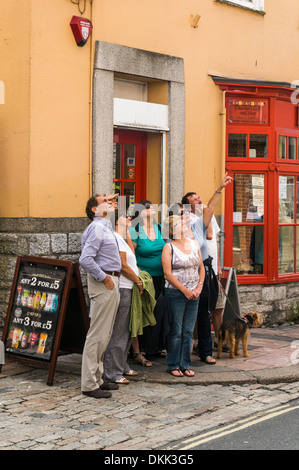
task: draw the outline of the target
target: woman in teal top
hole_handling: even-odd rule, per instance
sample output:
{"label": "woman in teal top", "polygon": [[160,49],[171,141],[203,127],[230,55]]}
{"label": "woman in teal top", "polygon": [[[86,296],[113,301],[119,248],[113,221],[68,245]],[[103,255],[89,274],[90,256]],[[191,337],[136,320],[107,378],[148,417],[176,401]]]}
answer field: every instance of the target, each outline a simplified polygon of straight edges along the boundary
{"label": "woman in teal top", "polygon": [[155,222],[155,212],[152,203],[149,201],[142,201],[134,206],[134,217],[130,231],[130,235],[135,249],[135,254],[138,266],[141,271],[147,271],[152,276],[156,292],[156,298],[158,298],[162,291],[164,286],[164,275],[161,261],[162,251],[165,244],[161,231],[160,225]]}
{"label": "woman in teal top", "polygon": [[[164,291],[164,274],[161,261],[162,251],[165,244],[160,225],[155,222],[155,212],[151,201],[145,200],[134,205],[134,214],[130,231],[131,240],[135,249],[135,254],[138,268],[142,271],[148,272],[152,277],[155,290],[155,296],[156,300]],[[153,345],[158,343],[157,338],[153,338],[153,335],[160,335],[157,327],[149,327],[144,328],[143,335],[139,337],[139,341],[144,351],[151,354],[160,352],[152,349]],[[132,341],[133,353],[136,362],[146,366],[152,365],[140,353],[138,346],[138,341]],[[163,344],[160,348],[163,349]]]}
{"label": "woman in teal top", "polygon": [[143,226],[139,225],[139,230],[138,234],[133,227],[130,232],[132,239],[135,234],[137,234],[136,240],[132,240],[135,244],[135,253],[139,269],[143,271],[147,271],[152,277],[163,276],[163,271],[161,263],[161,254],[165,243],[162,237],[160,228],[159,228],[158,224],[154,224],[153,229],[154,239],[149,238],[145,229]]}

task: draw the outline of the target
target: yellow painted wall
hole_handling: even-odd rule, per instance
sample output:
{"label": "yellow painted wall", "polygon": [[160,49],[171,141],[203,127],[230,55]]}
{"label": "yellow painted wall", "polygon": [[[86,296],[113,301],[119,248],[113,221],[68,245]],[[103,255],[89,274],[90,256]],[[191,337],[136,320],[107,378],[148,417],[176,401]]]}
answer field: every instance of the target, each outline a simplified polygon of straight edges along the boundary
{"label": "yellow painted wall", "polygon": [[[208,74],[239,78],[291,82],[299,79],[299,63],[297,59],[297,46],[299,38],[299,5],[297,0],[289,0],[285,4],[278,0],[265,0],[265,16],[210,0],[183,2],[179,0],[96,0],[86,2],[87,9],[83,16],[91,19],[94,27],[91,40],[82,48],[76,46],[69,24],[72,15],[80,15],[76,6],[69,0],[1,0],[1,11],[7,17],[1,26],[0,35],[5,40],[0,42],[1,72],[0,79],[6,83],[6,105],[0,105],[1,183],[0,213],[1,217],[71,217],[84,216],[84,206],[90,192],[91,123],[90,118],[91,77],[94,43],[100,40],[184,58],[186,87],[186,191],[198,191],[205,201],[211,196],[212,188],[219,183],[221,176],[221,128],[222,95]],[[201,15],[197,28],[191,28],[191,15]]]}
{"label": "yellow painted wall", "polygon": [[73,217],[82,215],[85,203],[89,195],[89,165],[90,147],[89,124],[90,114],[90,46],[77,47],[69,24],[73,15],[78,13],[77,8],[68,1],[48,1],[32,0],[32,36],[31,97],[30,102],[31,126],[30,185],[30,214],[34,217]]}
{"label": "yellow painted wall", "polygon": [[7,216],[28,216],[29,198],[29,170],[30,138],[29,107],[30,85],[30,11],[27,7],[27,0],[20,0],[16,2],[9,0],[2,0],[1,5],[0,38],[0,80],[4,82],[5,88],[5,104],[0,104],[0,217]]}

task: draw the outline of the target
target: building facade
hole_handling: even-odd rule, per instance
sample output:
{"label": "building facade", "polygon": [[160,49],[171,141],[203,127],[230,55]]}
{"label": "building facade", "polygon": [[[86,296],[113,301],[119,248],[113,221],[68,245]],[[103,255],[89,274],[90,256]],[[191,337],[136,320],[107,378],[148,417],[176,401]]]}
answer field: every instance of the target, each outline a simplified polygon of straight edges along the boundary
{"label": "building facade", "polygon": [[[298,206],[299,125],[296,83],[299,78],[299,65],[295,59],[299,37],[299,6],[297,0],[290,0],[283,7],[279,0],[190,0],[184,3],[178,0],[43,0],[2,0],[1,76],[0,133],[1,170],[0,233],[0,317],[5,316],[16,257],[25,254],[78,260],[81,235],[88,222],[85,216],[85,204],[91,193],[120,192],[127,207],[145,198],[162,207],[179,201],[186,191],[195,191],[207,202],[227,170],[235,181],[226,191],[217,212],[221,233],[221,256],[224,266],[236,268],[242,309],[259,309],[268,324],[285,321],[290,313],[297,310],[299,270],[299,223]],[[81,47],[77,45],[70,26],[73,15],[91,20],[93,28],[87,43]]]}

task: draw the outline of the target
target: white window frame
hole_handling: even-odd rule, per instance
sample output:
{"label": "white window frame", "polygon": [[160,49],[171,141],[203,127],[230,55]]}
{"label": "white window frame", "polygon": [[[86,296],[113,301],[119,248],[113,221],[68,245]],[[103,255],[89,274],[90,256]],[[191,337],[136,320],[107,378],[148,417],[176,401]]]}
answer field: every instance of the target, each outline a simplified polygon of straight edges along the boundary
{"label": "white window frame", "polygon": [[226,3],[238,6],[257,11],[259,11],[263,12],[264,10],[264,0],[216,0],[217,1],[224,3]]}

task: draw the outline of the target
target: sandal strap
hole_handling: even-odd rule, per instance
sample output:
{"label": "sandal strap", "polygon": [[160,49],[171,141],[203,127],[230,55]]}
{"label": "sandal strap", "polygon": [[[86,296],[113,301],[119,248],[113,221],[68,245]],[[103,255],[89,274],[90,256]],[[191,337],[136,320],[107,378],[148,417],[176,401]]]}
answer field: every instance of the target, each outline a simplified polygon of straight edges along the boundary
{"label": "sandal strap", "polygon": [[146,366],[147,364],[151,364],[152,366],[151,362],[146,359],[142,354],[143,353],[134,353],[134,359],[137,364],[141,364],[142,366]]}
{"label": "sandal strap", "polygon": [[125,383],[125,384],[129,383],[129,380],[127,379],[123,376],[122,377],[116,380],[115,381],[116,384],[121,384]]}

